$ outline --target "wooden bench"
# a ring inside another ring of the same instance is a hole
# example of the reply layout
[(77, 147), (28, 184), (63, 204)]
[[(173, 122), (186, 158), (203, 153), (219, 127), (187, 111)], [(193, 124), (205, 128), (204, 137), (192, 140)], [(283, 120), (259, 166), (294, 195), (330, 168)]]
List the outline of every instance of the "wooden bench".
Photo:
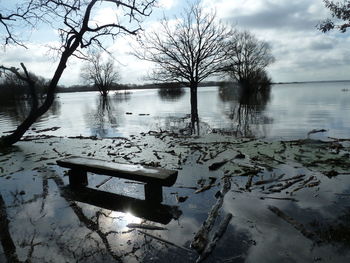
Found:
[(146, 200), (159, 203), (163, 201), (162, 194), (162, 186), (172, 186), (176, 181), (178, 172), (177, 171), (160, 168), (157, 168), (140, 165), (135, 165), (116, 163), (97, 159), (81, 157), (71, 157), (63, 160), (58, 160), (57, 163), (60, 167), (70, 168), (69, 175), (69, 183), (71, 187), (80, 187), (87, 186), (88, 184), (87, 172), (106, 175), (126, 179), (137, 181), (145, 183), (144, 190), (145, 188), (145, 198)]

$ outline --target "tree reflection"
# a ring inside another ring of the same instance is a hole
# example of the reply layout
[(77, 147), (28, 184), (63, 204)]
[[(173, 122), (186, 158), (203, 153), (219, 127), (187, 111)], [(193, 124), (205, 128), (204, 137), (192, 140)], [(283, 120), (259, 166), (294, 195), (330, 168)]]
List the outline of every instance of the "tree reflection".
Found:
[[(11, 98), (5, 97), (0, 97), (0, 114), (4, 114), (13, 124), (13, 126), (15, 126), (21, 123), (27, 116), (31, 109), (32, 104), (31, 100), (26, 98), (20, 97), (15, 97)], [(61, 106), (59, 101), (58, 100), (54, 100), (54, 101), (51, 108), (50, 109), (46, 114), (48, 115), (52, 115), (57, 116), (60, 114), (60, 108)], [(44, 99), (45, 98), (40, 98), (39, 100), (39, 104), (43, 103)]]
[(168, 87), (164, 88), (159, 88), (158, 91), (158, 95), (162, 101), (176, 101), (183, 97), (185, 93), (184, 88), (174, 87)]
[(200, 120), (198, 116), (198, 112), (193, 113), (193, 111), (192, 110), (191, 114), (188, 114), (182, 117), (172, 116), (166, 117), (163, 124), (162, 123), (162, 128), (164, 127), (165, 130), (181, 135), (197, 135), (208, 134), (211, 130), (211, 128), (209, 124)]
[(111, 127), (117, 127), (118, 125), (118, 121), (116, 116), (116, 111), (113, 99), (107, 96), (98, 96), (97, 99), (97, 103), (96, 101), (97, 107), (96, 112), (95, 112), (92, 117), (90, 114), (87, 114), (87, 122), (93, 122), (88, 126), (90, 126), (92, 130), (92, 134), (93, 134), (102, 138), (106, 137), (108, 134)]
[(131, 92), (126, 90), (122, 91), (116, 91), (114, 96), (113, 99), (118, 102), (125, 102), (130, 100), (131, 98)]
[(237, 84), (229, 84), (219, 87), (219, 99), (223, 102), (224, 114), (232, 121), (232, 125), (229, 131), (226, 131), (238, 137), (254, 137), (258, 135), (266, 135), (266, 124), (270, 124), (274, 121), (272, 119), (264, 115), (264, 111), (271, 98), (271, 87), (267, 86), (259, 88), (255, 87), (243, 87)]
[[(202, 129), (200, 128), (203, 126), (207, 126), (209, 125), (200, 122), (198, 112), (198, 108), (197, 97), (195, 97), (195, 103), (192, 96), (191, 103), (191, 113), (183, 117), (167, 117), (165, 121), (165, 129), (169, 130), (173, 132), (185, 135), (195, 135), (193, 134), (199, 135)], [(177, 101), (185, 95), (185, 91), (184, 88), (178, 87), (178, 84), (167, 84), (167, 87), (162, 87), (158, 89), (158, 95), (162, 101)]]

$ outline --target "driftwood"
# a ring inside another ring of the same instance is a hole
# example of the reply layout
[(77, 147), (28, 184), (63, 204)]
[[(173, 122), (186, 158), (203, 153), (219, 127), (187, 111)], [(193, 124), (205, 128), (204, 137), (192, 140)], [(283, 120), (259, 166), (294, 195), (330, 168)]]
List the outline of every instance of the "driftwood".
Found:
[(261, 185), (271, 183), (277, 181), (278, 181), (283, 178), (284, 174), (282, 174), (276, 178), (264, 180), (258, 181), (253, 184), (255, 185)]
[(280, 182), (293, 180), (298, 179), (305, 177), (305, 174), (301, 174), (299, 175), (298, 175), (288, 178), (280, 180)]
[(224, 219), (219, 226), (218, 229), (214, 235), (211, 242), (209, 243), (200, 256), (197, 260), (196, 262), (198, 263), (203, 261), (204, 260), (211, 254), (215, 247), (217, 243), (224, 234), (225, 233), (228, 226), (232, 217), (232, 215), (230, 212)]
[(252, 185), (252, 181), (254, 176), (256, 175), (252, 174), (250, 175), (249, 175), (245, 188), (247, 190), (249, 190)]
[(125, 225), (129, 228), (137, 228), (141, 229), (154, 230), (167, 230), (167, 228), (151, 225), (141, 224), (131, 223), (127, 225)]
[(191, 248), (193, 248), (199, 253), (200, 253), (204, 250), (208, 243), (208, 236), (214, 225), (216, 219), (218, 215), (219, 209), (222, 207), (225, 194), (228, 192), (231, 187), (231, 184), (229, 178), (224, 178), (224, 183), (221, 191), (221, 195), (219, 195), (217, 201), (210, 211), (206, 220), (205, 220), (200, 228), (196, 234), (192, 242), (191, 243)]
[(37, 133), (45, 132), (50, 131), (55, 131), (61, 128), (56, 126), (54, 127), (48, 128), (39, 130), (35, 130), (33, 129), (34, 132)]
[(290, 224), (296, 229), (303, 235), (307, 238), (317, 243), (321, 242), (321, 241), (317, 235), (313, 232), (310, 231), (306, 229), (304, 225), (300, 223), (293, 218), (289, 216), (275, 206), (268, 206), (269, 210), (276, 214), (276, 215), (284, 220)]
[(302, 189), (310, 182), (314, 179), (315, 179), (315, 176), (311, 176), (306, 180), (298, 187), (292, 190), (290, 194), (292, 195), (293, 193)]
[(283, 200), (297, 202), (299, 201), (293, 198), (289, 198), (285, 197), (287, 198), (279, 197), (273, 197), (267, 196), (263, 196), (259, 198), (262, 199), (268, 199), (279, 200)]
[(212, 188), (212, 187), (216, 185), (217, 184), (208, 184), (210, 185), (206, 185), (201, 188), (196, 190), (195, 192), (196, 194), (199, 193), (206, 191)]
[(327, 130), (323, 129), (314, 129), (310, 131), (307, 133), (308, 138), (311, 134), (327, 132)]
[(227, 160), (222, 160), (224, 161), (216, 162), (212, 164), (208, 167), (210, 171), (211, 170), (216, 170), (223, 166), (224, 165), (229, 161)]
[(287, 183), (283, 185), (278, 188), (274, 189), (273, 188), (268, 191), (273, 192), (282, 192), (280, 191), (284, 190), (297, 183), (303, 181), (303, 179), (301, 178), (293, 181), (287, 182)]

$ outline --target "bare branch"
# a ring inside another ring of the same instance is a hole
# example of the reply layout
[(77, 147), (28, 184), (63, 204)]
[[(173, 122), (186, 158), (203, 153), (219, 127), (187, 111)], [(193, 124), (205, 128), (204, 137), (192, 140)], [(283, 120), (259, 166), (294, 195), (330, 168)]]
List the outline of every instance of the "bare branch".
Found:
[(161, 29), (156, 31), (142, 34), (139, 40), (139, 46), (135, 48), (133, 54), (140, 59), (156, 63), (156, 67), (153, 73), (153, 79), (159, 81), (178, 81), (197, 87), (198, 83), (211, 76), (221, 73), (223, 70), (223, 63), (226, 59), (225, 44), (230, 34), (230, 30), (221, 23), (216, 21), (216, 13), (205, 13), (202, 7), (197, 3), (188, 7), (183, 13), (179, 20), (176, 16), (174, 21), (178, 21), (174, 27), (167, 18), (163, 18), (161, 22)]

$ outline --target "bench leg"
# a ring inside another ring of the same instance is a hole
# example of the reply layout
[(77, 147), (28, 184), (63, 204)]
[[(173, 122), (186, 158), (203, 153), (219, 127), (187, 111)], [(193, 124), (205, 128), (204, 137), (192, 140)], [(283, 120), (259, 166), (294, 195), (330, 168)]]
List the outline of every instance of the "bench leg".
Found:
[(162, 190), (162, 186), (157, 184), (145, 184), (144, 189), (145, 187), (145, 199), (148, 201), (156, 203), (161, 203), (163, 200)]
[(87, 186), (88, 184), (87, 172), (86, 171), (70, 169), (68, 173), (69, 177), (69, 183), (71, 187), (75, 188)]

